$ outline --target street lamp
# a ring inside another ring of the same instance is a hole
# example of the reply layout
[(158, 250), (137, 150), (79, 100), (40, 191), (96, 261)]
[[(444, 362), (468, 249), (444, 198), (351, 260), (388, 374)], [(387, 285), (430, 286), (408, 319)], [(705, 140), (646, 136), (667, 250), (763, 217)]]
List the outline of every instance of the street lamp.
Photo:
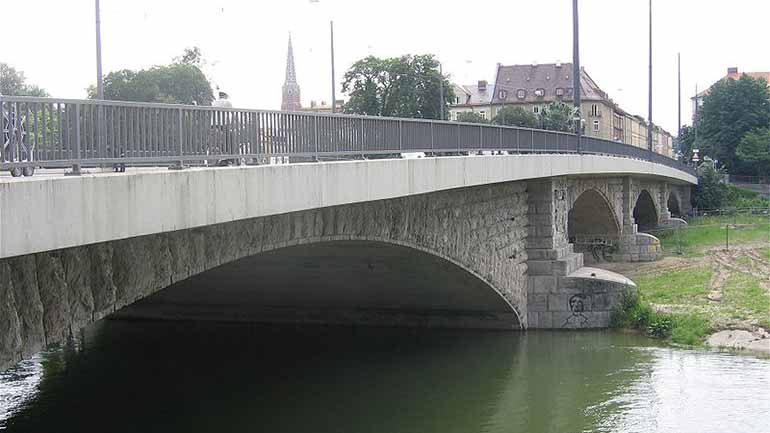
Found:
[(104, 99), (103, 86), (102, 65), (101, 46), (100, 17), (100, 0), (95, 0), (96, 40), (97, 85), (97, 99), (102, 100)]
[(580, 139), (582, 131), (581, 106), (580, 66), (579, 49), (579, 30), (578, 7), (578, 0), (573, 0), (573, 101), (576, 113), (574, 118), (575, 126), (575, 132), (577, 140), (576, 149), (579, 154), (581, 152)]

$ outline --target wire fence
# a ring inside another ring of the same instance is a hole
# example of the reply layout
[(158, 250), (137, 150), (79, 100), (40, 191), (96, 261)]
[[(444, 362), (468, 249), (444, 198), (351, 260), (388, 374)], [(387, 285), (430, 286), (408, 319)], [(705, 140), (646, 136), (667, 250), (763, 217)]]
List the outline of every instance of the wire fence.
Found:
[(678, 255), (693, 253), (694, 246), (698, 244), (721, 246), (726, 250), (730, 250), (738, 245), (746, 243), (766, 243), (770, 248), (770, 207), (737, 207), (718, 209), (694, 209), (686, 218), (688, 225), (679, 224), (647, 230), (644, 232), (654, 235), (660, 239), (665, 249)]

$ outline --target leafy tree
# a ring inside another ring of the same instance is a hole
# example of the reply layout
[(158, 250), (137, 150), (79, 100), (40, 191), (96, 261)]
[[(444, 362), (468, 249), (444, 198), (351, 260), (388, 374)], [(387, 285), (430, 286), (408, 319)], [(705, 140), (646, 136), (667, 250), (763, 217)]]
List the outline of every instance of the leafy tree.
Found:
[(714, 161), (706, 157), (697, 170), (698, 182), (693, 199), (694, 206), (701, 209), (717, 209), (722, 207), (726, 202), (728, 195), (728, 189), (724, 182), (726, 171), (716, 165)]
[(715, 84), (704, 99), (703, 106), (699, 109), (697, 118), (698, 140), (704, 154), (716, 159), (723, 164), (731, 174), (751, 174), (753, 167), (738, 160), (736, 156), (736, 148), (745, 135), (750, 131), (770, 126), (770, 92), (765, 81), (761, 79), (754, 79), (744, 74), (737, 80), (724, 79)]
[(561, 102), (554, 102), (543, 108), (540, 112), (540, 125), (543, 129), (555, 131), (569, 132), (574, 131), (574, 118), (576, 114), (575, 108)]
[[(447, 77), (440, 74), (438, 61), (431, 55), (406, 55), (401, 57), (381, 59), (373, 56), (367, 57), (354, 63), (344, 76), (342, 90), (350, 95), (344, 110), (349, 113), (380, 116), (437, 119), (441, 117), (443, 109), (443, 119), (448, 117), (448, 102), (453, 98), (454, 94)], [(442, 82), (445, 104), (440, 108), (441, 90)]]
[(45, 97), (49, 96), (45, 90), (35, 85), (29, 84), (26, 83), (26, 78), (23, 72), (17, 70), (8, 64), (0, 62), (0, 94), (8, 96), (24, 96)]
[[(183, 56), (174, 63), (164, 66), (156, 66), (149, 69), (136, 71), (126, 69), (109, 73), (104, 78), (104, 97), (108, 100), (119, 100), (126, 101), (210, 105), (213, 99), (213, 93), (210, 83), (199, 67), (201, 60), (200, 51), (196, 48), (192, 49), (188, 48)], [(90, 86), (89, 91), (89, 98), (96, 98), (96, 86)]]
[(480, 114), (475, 112), (462, 112), (457, 114), (457, 122), (474, 123), (478, 123), (485, 124), (489, 123), (488, 119)]
[(539, 121), (537, 116), (530, 111), (518, 106), (507, 106), (502, 108), (501, 108), (493, 119), (493, 123), (500, 125), (533, 128), (539, 127)]
[(754, 169), (752, 174), (761, 175), (770, 175), (770, 128), (762, 128), (747, 133), (741, 140), (736, 149), (736, 155), (739, 160), (745, 162), (744, 166), (752, 166)]
[(695, 131), (693, 127), (685, 125), (682, 128), (677, 138), (676, 145), (675, 154), (683, 163), (690, 163), (692, 160), (692, 151), (695, 147)]
[(192, 65), (200, 67), (205, 63), (200, 48), (196, 46), (191, 48), (185, 48), (183, 55), (175, 58), (174, 63)]

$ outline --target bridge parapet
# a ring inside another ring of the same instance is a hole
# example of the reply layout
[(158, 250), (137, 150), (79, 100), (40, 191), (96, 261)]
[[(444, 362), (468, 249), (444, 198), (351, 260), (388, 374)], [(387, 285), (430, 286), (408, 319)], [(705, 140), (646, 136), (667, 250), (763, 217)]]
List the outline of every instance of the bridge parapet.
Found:
[(0, 169), (8, 169), (15, 175), (31, 175), (35, 167), (71, 167), (76, 175), (82, 167), (115, 165), (118, 171), (129, 165), (210, 165), (258, 163), (278, 158), (296, 162), (390, 156), (416, 152), (438, 155), (484, 152), (601, 154), (646, 160), (693, 174), (693, 169), (675, 160), (639, 147), (588, 137), (579, 138), (568, 133), (513, 127), (415, 119), (290, 112), (96, 100), (82, 100), (1, 96), (0, 103), (3, 143), (0, 153)]

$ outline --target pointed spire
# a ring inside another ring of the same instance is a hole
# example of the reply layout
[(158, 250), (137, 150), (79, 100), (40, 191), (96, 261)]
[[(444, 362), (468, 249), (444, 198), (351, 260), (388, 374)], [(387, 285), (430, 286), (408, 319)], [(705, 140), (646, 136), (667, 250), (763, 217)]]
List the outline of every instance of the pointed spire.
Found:
[(291, 33), (289, 32), (287, 57), (286, 70), (285, 84), (296, 84), (296, 75), (294, 61)]
[(292, 44), (291, 33), (289, 33), (285, 82), (282, 89), (283, 91), (281, 109), (288, 111), (296, 111), (301, 109), (300, 96), (300, 89), (298, 83), (297, 83)]

